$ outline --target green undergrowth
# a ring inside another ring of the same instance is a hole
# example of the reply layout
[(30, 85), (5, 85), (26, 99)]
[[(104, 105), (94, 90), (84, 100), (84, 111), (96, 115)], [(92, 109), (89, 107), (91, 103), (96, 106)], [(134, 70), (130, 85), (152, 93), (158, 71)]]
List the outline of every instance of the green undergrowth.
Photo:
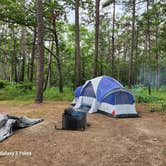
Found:
[(3, 87), (5, 88), (1, 88), (0, 91), (0, 100), (16, 100), (14, 99), (21, 100), (26, 100), (34, 98), (34, 95), (35, 89), (32, 83), (15, 83), (13, 84), (8, 84)]
[[(0, 101), (11, 100), (20, 100), (24, 101), (29, 100), (34, 100), (35, 96), (35, 86), (31, 83), (28, 82), (24, 83), (19, 83), (9, 84), (8, 82), (4, 83), (2, 82), (4, 81), (0, 81)], [(64, 91), (63, 93), (59, 93), (59, 91), (58, 87), (51, 87), (53, 88), (48, 88), (48, 89), (44, 91), (44, 99), (47, 100), (62, 100), (71, 101), (73, 98), (73, 94), (74, 94), (71, 88), (67, 87), (64, 87)]]
[(139, 87), (132, 89), (132, 93), (134, 94), (136, 102), (139, 103), (155, 103), (162, 104), (166, 103), (166, 87), (161, 87), (161, 88), (157, 90), (154, 88), (152, 88), (152, 92), (150, 96), (148, 93), (148, 89), (145, 87)]
[(152, 88), (152, 90), (151, 95), (148, 94), (148, 90), (147, 87), (140, 87), (134, 88), (132, 89), (132, 93), (133, 93), (135, 97), (136, 103), (148, 103), (148, 109), (150, 112), (154, 112), (158, 111), (162, 112), (166, 112), (166, 86), (164, 86), (157, 90), (158, 89)]
[(71, 101), (73, 99), (74, 93), (72, 89), (68, 87), (64, 87), (63, 89), (63, 93), (59, 93), (59, 89), (57, 87), (53, 87), (48, 89), (44, 92), (44, 98), (47, 99), (54, 100), (58, 100)]
[[(9, 82), (0, 80), (0, 99), (1, 101), (10, 100), (18, 100), (23, 101), (34, 100), (35, 96), (35, 85), (32, 83), (28, 82), (20, 83), (16, 83), (10, 84)], [(136, 103), (150, 103), (160, 105), (161, 109), (165, 108), (166, 100), (166, 86), (164, 86), (157, 90), (154, 88), (152, 88), (152, 92), (150, 96), (148, 93), (148, 91), (147, 87), (137, 87), (132, 89), (132, 93), (133, 93), (135, 97)], [(72, 101), (74, 93), (71, 87), (64, 87), (64, 91), (63, 93), (59, 93), (59, 91), (58, 87), (51, 87), (44, 92), (44, 100), (57, 100), (68, 101)], [(155, 108), (151, 107), (152, 111), (156, 109)]]

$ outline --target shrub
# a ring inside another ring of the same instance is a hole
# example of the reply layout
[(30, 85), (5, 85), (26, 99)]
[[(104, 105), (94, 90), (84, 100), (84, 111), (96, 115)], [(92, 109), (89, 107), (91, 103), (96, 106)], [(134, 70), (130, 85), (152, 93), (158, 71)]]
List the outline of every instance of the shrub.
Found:
[(2, 89), (9, 85), (10, 83), (9, 82), (4, 80), (0, 80), (0, 89)]
[(4, 84), (1, 80), (0, 82), (0, 89), (3, 89), (4, 88)]

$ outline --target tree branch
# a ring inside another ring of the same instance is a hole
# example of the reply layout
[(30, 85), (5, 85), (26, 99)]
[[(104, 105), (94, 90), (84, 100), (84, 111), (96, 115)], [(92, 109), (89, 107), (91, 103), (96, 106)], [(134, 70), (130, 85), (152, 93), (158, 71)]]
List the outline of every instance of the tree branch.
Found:
[(43, 47), (50, 53), (57, 59), (57, 57), (50, 49), (45, 46)]

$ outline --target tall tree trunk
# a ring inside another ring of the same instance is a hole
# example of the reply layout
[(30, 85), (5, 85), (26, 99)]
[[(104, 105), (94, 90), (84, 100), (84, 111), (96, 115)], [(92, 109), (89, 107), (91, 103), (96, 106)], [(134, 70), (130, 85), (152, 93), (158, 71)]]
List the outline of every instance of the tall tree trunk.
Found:
[[(2, 57), (2, 72), (1, 70), (2, 74), (2, 79), (7, 80), (8, 80), (8, 75), (7, 74), (8, 70), (8, 66), (6, 64), (7, 60), (6, 55), (7, 57), (6, 52), (5, 50), (3, 55), (1, 55)], [(0, 38), (0, 45), (2, 41), (6, 42), (6, 38), (5, 37), (6, 34), (5, 30), (6, 32), (5, 28), (6, 29), (4, 25), (2, 23), (2, 26)], [(3, 49), (6, 50), (7, 50), (7, 45), (5, 44), (4, 46), (2, 43), (1, 47), (3, 51)]]
[(25, 68), (25, 62), (26, 58), (25, 51), (25, 26), (24, 28), (23, 26), (22, 30), (21, 34), (22, 32), (21, 41), (21, 54), (22, 58), (21, 71), (20, 81), (24, 82)]
[(81, 61), (80, 46), (80, 34), (79, 19), (79, 0), (75, 0), (75, 65), (76, 81), (76, 86), (82, 85), (81, 84)]
[[(14, 79), (14, 65), (13, 64), (14, 56), (12, 56), (11, 58), (11, 62), (10, 66), (11, 64), (10, 73), (10, 83), (13, 83)], [(13, 28), (13, 26), (11, 30), (12, 30), (12, 40), (8, 42), (10, 42), (9, 47), (12, 51), (14, 47), (14, 35), (13, 37), (14, 33), (13, 30), (14, 32)]]
[(159, 29), (157, 24), (156, 26), (156, 32), (155, 36), (156, 40), (155, 38), (156, 42), (155, 40), (156, 44), (155, 42), (156, 48), (156, 53), (157, 67), (157, 73), (156, 78), (157, 86), (156, 84), (157, 90), (160, 88), (160, 57), (158, 49), (158, 35), (159, 31), (158, 33)]
[(151, 89), (149, 88), (151, 88), (152, 74), (151, 59), (151, 42), (150, 27), (150, 22), (149, 7), (150, 3), (149, 0), (147, 0), (147, 33), (148, 47), (148, 51), (149, 65), (149, 71), (148, 69), (149, 73), (149, 78), (148, 87), (149, 91), (148, 89), (149, 95), (151, 95)]
[[(142, 55), (143, 71), (143, 76), (144, 80), (143, 78), (143, 83), (146, 87), (147, 84), (146, 77), (147, 70), (145, 62), (145, 58), (146, 59), (148, 55), (148, 39), (146, 31), (145, 32), (145, 42), (144, 51), (145, 53), (143, 54)], [(144, 54), (147, 56), (145, 57)]]
[(14, 26), (13, 28), (13, 54), (12, 58), (13, 56), (12, 61), (13, 65), (12, 69), (14, 72), (14, 81), (17, 82), (18, 82), (18, 78), (17, 67), (17, 57), (16, 44), (17, 44), (16, 41), (17, 43), (15, 35)]
[(33, 36), (32, 50), (30, 62), (30, 70), (29, 81), (32, 82), (33, 82), (34, 70), (34, 61), (35, 57), (36, 43), (36, 36), (37, 34), (36, 27), (34, 27)]
[(36, 85), (36, 97), (35, 99), (36, 103), (42, 103), (43, 101), (43, 89), (44, 73), (44, 31), (43, 14), (43, 9), (42, 0), (36, 0), (36, 4), (37, 12), (36, 11), (37, 17), (38, 33), (38, 51), (37, 64), (37, 68)]
[[(26, 71), (27, 80), (29, 80), (30, 70), (30, 57), (27, 57), (27, 73)], [(30, 54), (30, 53), (29, 52), (29, 54)]]
[(49, 64), (48, 69), (49, 67), (48, 71), (48, 75), (47, 84), (47, 88), (50, 88), (51, 86), (51, 72), (52, 58), (52, 54), (49, 54)]
[(96, 77), (98, 72), (98, 67), (97, 69), (98, 61), (98, 56), (99, 50), (98, 52), (99, 40), (99, 26), (100, 20), (99, 22), (100, 18), (99, 19), (100, 15), (99, 17), (100, 13), (99, 15), (100, 10), (99, 12), (100, 8), (100, 0), (96, 0), (95, 13), (95, 45), (94, 56), (94, 60), (93, 73), (93, 77)]
[(118, 50), (118, 56), (117, 69), (117, 80), (120, 81), (120, 47)]
[(121, 47), (121, 43), (118, 35), (117, 40), (118, 49), (117, 47), (118, 52), (117, 61), (117, 80), (120, 81), (120, 65), (121, 67), (120, 63), (120, 59)]
[(58, 74), (59, 80), (58, 78), (59, 82), (59, 92), (62, 93), (63, 91), (63, 83), (62, 78), (61, 63), (60, 54), (59, 45), (59, 41), (56, 28), (56, 21), (57, 20), (53, 19), (53, 27), (54, 31), (53, 29), (54, 33), (54, 37), (56, 49), (56, 58), (57, 66)]
[(132, 32), (131, 47), (130, 61), (129, 66), (129, 75), (128, 82), (128, 86), (130, 89), (133, 83), (133, 59), (134, 55), (135, 41), (135, 0), (132, 0)]
[(115, 27), (115, 0), (113, 0), (113, 16), (112, 20), (113, 18), (112, 27), (112, 45), (111, 58), (111, 72), (113, 78), (114, 76), (114, 58), (115, 46), (114, 41), (115, 41), (114, 37)]
[(44, 90), (45, 90), (50, 87), (51, 77), (51, 70), (52, 58), (52, 54), (51, 53), (53, 50), (53, 42), (49, 44), (52, 46), (50, 46), (51, 48), (50, 47), (51, 52), (50, 53), (49, 51), (48, 58), (48, 65), (46, 78), (45, 83)]
[(127, 33), (126, 32), (125, 39), (123, 45), (123, 63), (124, 63), (123, 67), (124, 71), (123, 69), (123, 76), (122, 74), (123, 79), (126, 84), (128, 83), (128, 67), (127, 56), (129, 48), (128, 37), (130, 32), (126, 29), (125, 29)]
[(139, 29), (137, 26), (136, 33), (135, 41), (136, 39), (135, 46), (135, 58), (134, 71), (135, 78), (134, 79), (134, 85), (138, 83), (137, 82), (138, 78), (137, 79), (138, 75), (138, 41), (139, 33)]
[(160, 56), (158, 52), (156, 53), (157, 65), (157, 91), (160, 87)]

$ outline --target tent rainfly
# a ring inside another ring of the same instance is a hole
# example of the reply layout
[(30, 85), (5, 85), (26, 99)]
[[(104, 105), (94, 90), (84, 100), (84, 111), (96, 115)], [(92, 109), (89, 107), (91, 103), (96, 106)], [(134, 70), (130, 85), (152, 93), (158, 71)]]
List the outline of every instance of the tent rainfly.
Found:
[(134, 96), (118, 82), (118, 81), (111, 77), (107, 76), (102, 76), (86, 81), (84, 85), (83, 86), (79, 86), (75, 91), (74, 96), (75, 94), (72, 104), (75, 104), (74, 108), (77, 110), (89, 107), (88, 112), (90, 113), (97, 112), (99, 111), (108, 114), (112, 115), (114, 117), (138, 117), (138, 113), (137, 112), (136, 113)]

